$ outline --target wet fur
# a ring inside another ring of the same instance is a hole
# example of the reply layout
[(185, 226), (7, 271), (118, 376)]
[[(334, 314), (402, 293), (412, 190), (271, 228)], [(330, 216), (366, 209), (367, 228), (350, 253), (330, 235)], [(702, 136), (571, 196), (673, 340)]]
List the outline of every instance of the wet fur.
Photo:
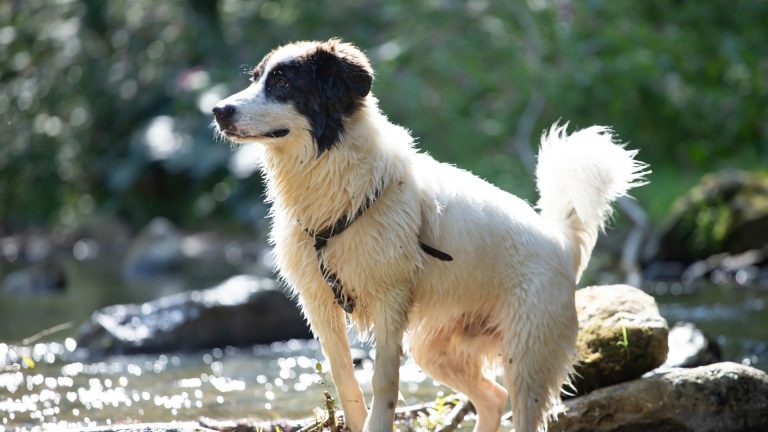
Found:
[[(439, 162), (415, 149), (409, 131), (387, 121), (369, 90), (373, 76), (367, 58), (353, 46), (334, 39), (326, 42), (301, 42), (276, 49), (254, 70), (255, 85), (220, 102), (219, 107), (234, 103), (239, 113), (227, 126), (238, 133), (255, 135), (279, 126), (291, 129), (282, 139), (229, 137), (238, 142), (258, 141), (264, 143), (264, 174), (272, 207), (272, 238), (280, 274), (296, 295), (329, 361), (349, 428), (353, 431), (391, 431), (398, 390), (400, 358), (405, 334), (415, 361), (434, 378), (468, 395), (479, 413), (476, 431), (496, 431), (509, 394), (516, 432), (531, 432), (545, 428), (547, 415), (558, 402), (560, 389), (572, 370), (577, 323), (573, 297), (577, 279), (588, 261), (597, 233), (610, 209), (609, 202), (637, 183), (643, 167), (632, 159), (633, 154), (613, 143), (609, 130), (591, 128), (568, 137), (560, 127), (543, 136), (539, 177), (541, 215), (523, 201), (461, 169)], [(337, 274), (356, 303), (355, 313), (346, 317), (319, 272), (316, 253), (306, 230), (319, 230), (342, 218), (351, 217), (382, 181), (385, 186), (380, 198), (341, 235), (330, 240), (324, 252), (325, 264)], [(318, 100), (300, 101), (268, 97), (271, 70), (311, 57), (317, 82), (307, 94)], [(372, 405), (369, 413), (354, 374), (347, 336), (347, 318), (360, 329), (371, 332), (376, 343)], [(453, 262), (443, 262), (425, 254), (418, 244), (419, 239), (454, 256)], [(574, 136), (587, 143), (574, 150), (564, 151)], [(574, 163), (557, 155), (572, 151), (582, 154)], [(506, 388), (496, 383), (494, 372), (502, 371)], [(334, 132), (330, 141), (323, 138), (330, 127)], [(600, 208), (584, 212), (587, 204)], [(613, 153), (600, 159), (608, 148)]]

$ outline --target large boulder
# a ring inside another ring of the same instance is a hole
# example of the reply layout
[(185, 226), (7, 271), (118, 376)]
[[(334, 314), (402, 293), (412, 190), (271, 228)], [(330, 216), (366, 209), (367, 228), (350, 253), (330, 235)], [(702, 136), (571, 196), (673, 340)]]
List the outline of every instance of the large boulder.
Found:
[(587, 395), (566, 401), (564, 411), (550, 427), (551, 432), (635, 432), (644, 431), (667, 432), (755, 432), (768, 430), (768, 373), (735, 363), (726, 362), (692, 369), (679, 369), (597, 390)]
[(200, 349), (227, 346), (243, 346), (299, 338), (312, 338), (311, 334), (294, 301), (288, 298), (273, 280), (244, 275), (231, 278), (219, 285), (205, 290), (180, 293), (139, 305), (134, 304), (110, 306), (95, 312), (87, 323), (81, 326), (77, 340), (78, 347), (86, 348), (93, 354), (116, 354), (162, 352)]
[(573, 384), (580, 395), (598, 388), (637, 378), (662, 364), (666, 359), (668, 348), (667, 342), (668, 330), (667, 322), (659, 313), (657, 305), (653, 297), (636, 288), (626, 285), (590, 286), (576, 291), (576, 304), (579, 326), (577, 345), (578, 360)]
[(672, 213), (663, 226), (657, 239), (648, 247), (647, 258), (651, 261), (672, 261), (691, 263), (722, 252), (735, 254), (749, 250), (762, 248), (768, 241), (768, 174), (737, 171), (724, 171), (716, 174), (705, 176), (700, 183), (675, 203)]

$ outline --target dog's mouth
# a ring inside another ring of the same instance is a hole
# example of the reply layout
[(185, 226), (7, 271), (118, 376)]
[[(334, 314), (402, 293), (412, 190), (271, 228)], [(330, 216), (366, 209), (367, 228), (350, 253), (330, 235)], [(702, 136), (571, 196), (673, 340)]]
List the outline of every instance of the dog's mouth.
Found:
[(262, 137), (275, 138), (281, 138), (287, 136), (290, 132), (291, 131), (287, 128), (278, 128), (269, 131), (263, 134), (262, 133)]
[(231, 138), (248, 139), (278, 138), (281, 138), (286, 136), (290, 133), (290, 129), (286, 128), (277, 128), (268, 131), (264, 133), (257, 135), (247, 135), (237, 132), (229, 130), (221, 130), (226, 136)]

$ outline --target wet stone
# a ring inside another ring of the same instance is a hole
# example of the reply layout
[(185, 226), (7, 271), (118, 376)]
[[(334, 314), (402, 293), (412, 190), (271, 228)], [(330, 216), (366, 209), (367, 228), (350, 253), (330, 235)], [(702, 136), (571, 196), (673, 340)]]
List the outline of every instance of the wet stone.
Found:
[(550, 427), (551, 432), (614, 432), (618, 431), (703, 432), (723, 432), (762, 431), (768, 430), (768, 376), (765, 372), (736, 363), (724, 362), (692, 369), (678, 369), (596, 390), (590, 394), (566, 401), (564, 411)]
[(205, 290), (179, 293), (142, 304), (115, 305), (98, 310), (79, 330), (78, 345), (96, 355), (185, 351), (216, 347), (253, 345), (291, 339), (307, 339), (313, 337), (294, 301), (286, 296), (273, 280), (239, 274), (216, 286)]
[(698, 328), (695, 324), (688, 322), (677, 322), (670, 330), (668, 339), (669, 353), (665, 362), (660, 368), (689, 367), (693, 367), (702, 366), (718, 362), (722, 360), (722, 354), (720, 346), (714, 338), (708, 335)]

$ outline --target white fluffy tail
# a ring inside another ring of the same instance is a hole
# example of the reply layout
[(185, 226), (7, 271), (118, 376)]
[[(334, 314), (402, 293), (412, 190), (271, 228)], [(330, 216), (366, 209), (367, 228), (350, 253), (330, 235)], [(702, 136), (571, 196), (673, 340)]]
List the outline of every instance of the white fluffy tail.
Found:
[(538, 205), (543, 217), (562, 226), (565, 234), (570, 239), (573, 253), (575, 278), (579, 279), (588, 262), (597, 239), (598, 231), (603, 229), (605, 222), (612, 212), (611, 203), (627, 193), (629, 189), (645, 184), (644, 176), (649, 172), (645, 163), (635, 160), (636, 150), (626, 150), (623, 145), (615, 142), (610, 127), (594, 126), (580, 130), (568, 136), (566, 132), (567, 125), (555, 124), (542, 135), (536, 174), (540, 198)]

